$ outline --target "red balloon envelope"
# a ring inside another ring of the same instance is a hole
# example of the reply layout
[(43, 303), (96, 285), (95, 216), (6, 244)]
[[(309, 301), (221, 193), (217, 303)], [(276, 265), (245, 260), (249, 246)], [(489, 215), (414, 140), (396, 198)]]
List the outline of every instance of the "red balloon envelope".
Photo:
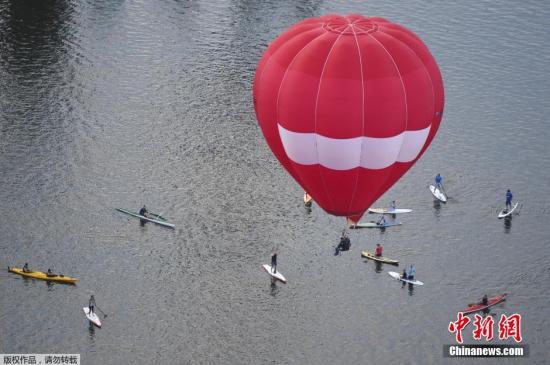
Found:
[(377, 17), (327, 15), (298, 22), (269, 45), (256, 70), (253, 92), (256, 115), (268, 145), (284, 167), (324, 210), (333, 215), (350, 217), (355, 221), (420, 158), (437, 132), (442, 116), (444, 97), (442, 78), (436, 62), (423, 42), (413, 33), (402, 26)]

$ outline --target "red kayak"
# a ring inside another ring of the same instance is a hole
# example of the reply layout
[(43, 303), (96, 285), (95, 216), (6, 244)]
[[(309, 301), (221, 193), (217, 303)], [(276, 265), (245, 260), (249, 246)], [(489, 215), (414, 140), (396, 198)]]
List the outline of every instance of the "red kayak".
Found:
[(497, 304), (500, 303), (506, 299), (507, 295), (507, 293), (503, 293), (505, 294), (496, 297), (490, 298), (488, 300), (488, 304), (485, 305), (481, 304), (470, 304), (467, 309), (462, 310), (463, 314), (468, 314), (484, 310)]

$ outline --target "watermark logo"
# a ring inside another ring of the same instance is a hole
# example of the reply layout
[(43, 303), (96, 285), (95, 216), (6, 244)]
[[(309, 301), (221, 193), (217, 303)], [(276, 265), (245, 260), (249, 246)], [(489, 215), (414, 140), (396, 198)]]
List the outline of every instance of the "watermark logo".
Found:
[[(528, 356), (528, 345), (490, 345), (486, 344), (482, 345), (473, 344), (463, 345), (463, 337), (462, 333), (471, 322), (473, 325), (472, 335), (474, 340), (489, 342), (495, 338), (494, 327), (495, 329), (495, 319), (491, 316), (482, 317), (476, 313), (473, 321), (462, 312), (458, 312), (457, 316), (457, 320), (449, 323), (448, 328), (449, 332), (455, 335), (455, 340), (461, 346), (453, 345), (444, 345), (443, 351), (445, 357), (524, 357)], [(498, 338), (501, 340), (513, 339), (516, 343), (521, 343), (523, 339), (521, 332), (522, 328), (521, 326), (522, 318), (520, 314), (515, 313), (511, 315), (502, 314), (498, 322)]]

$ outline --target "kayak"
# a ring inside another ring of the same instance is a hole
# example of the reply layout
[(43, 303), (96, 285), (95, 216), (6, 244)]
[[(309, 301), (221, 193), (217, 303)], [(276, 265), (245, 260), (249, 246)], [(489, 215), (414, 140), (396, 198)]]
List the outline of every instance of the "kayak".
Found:
[(98, 327), (101, 327), (101, 322), (99, 318), (95, 312), (94, 311), (91, 315), (89, 312), (89, 307), (83, 307), (83, 310), (87, 319), (92, 323)]
[(515, 203), (515, 204), (509, 211), (505, 209), (498, 214), (498, 218), (500, 219), (511, 215), (517, 207), (519, 203)]
[(59, 274), (59, 275), (48, 276), (47, 273), (39, 271), (23, 272), (22, 268), (12, 267), (8, 267), (8, 271), (14, 273), (27, 277), (38, 279), (55, 282), (73, 284), (80, 280), (79, 279)]
[(287, 282), (286, 278), (278, 271), (275, 273), (272, 272), (272, 268), (270, 265), (266, 264), (262, 265), (262, 266), (267, 273), (272, 277), (286, 284)]
[(378, 257), (374, 255), (374, 254), (367, 251), (363, 251), (361, 254), (362, 257), (370, 259), (376, 261), (380, 262), (394, 265), (398, 265), (398, 261), (396, 260), (390, 259), (382, 256)]
[(507, 295), (507, 293), (502, 294), (502, 295), (488, 299), (488, 304), (486, 305), (475, 303), (477, 304), (471, 304), (465, 309), (461, 311), (465, 314), (470, 314), (478, 311), (482, 311), (502, 302), (506, 299)]
[(447, 198), (445, 194), (439, 189), (432, 185), (431, 186), (430, 184), (429, 189), (434, 196), (439, 200), (443, 202), (447, 202)]
[(134, 213), (120, 208), (116, 208), (117, 211), (121, 212), (140, 219), (151, 222), (170, 228), (175, 228), (175, 225), (173, 224), (160, 219), (155, 219), (144, 216), (137, 213)]
[(159, 214), (151, 212), (148, 212), (147, 216), (150, 218), (156, 219), (159, 220), (166, 221), (166, 218), (165, 218)]
[(424, 285), (424, 283), (418, 280), (410, 280), (401, 278), (401, 276), (399, 273), (395, 272), (388, 272), (388, 274), (394, 278), (403, 282), (404, 282), (416, 285)]
[(395, 222), (385, 222), (387, 223), (381, 225), (374, 221), (361, 223), (362, 222), (354, 223), (350, 221), (348, 222), (348, 226), (350, 229), (369, 228), (384, 228), (393, 226), (397, 226), (401, 225), (401, 222), (393, 221)]
[(413, 211), (412, 209), (392, 208), (385, 209), (383, 208), (369, 208), (368, 211), (369, 213), (384, 214), (396, 214), (409, 213)]
[(306, 192), (304, 192), (304, 198), (303, 198), (305, 206), (308, 207), (310, 207), (312, 204), (312, 197)]

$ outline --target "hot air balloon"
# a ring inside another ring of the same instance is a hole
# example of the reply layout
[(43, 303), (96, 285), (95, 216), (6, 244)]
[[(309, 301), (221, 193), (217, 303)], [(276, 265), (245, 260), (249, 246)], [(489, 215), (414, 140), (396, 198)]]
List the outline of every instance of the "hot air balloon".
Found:
[(441, 122), (444, 103), (444, 94), (441, 74), (434, 58), (419, 37), (404, 27), (379, 17), (370, 17), (355, 14), (347, 16), (331, 15), (303, 20), (290, 28), (271, 43), (260, 60), (256, 71), (253, 88), (254, 108), (263, 134), (274, 155), (297, 182), (329, 214), (350, 217), (354, 222), (417, 161), (431, 143)]

